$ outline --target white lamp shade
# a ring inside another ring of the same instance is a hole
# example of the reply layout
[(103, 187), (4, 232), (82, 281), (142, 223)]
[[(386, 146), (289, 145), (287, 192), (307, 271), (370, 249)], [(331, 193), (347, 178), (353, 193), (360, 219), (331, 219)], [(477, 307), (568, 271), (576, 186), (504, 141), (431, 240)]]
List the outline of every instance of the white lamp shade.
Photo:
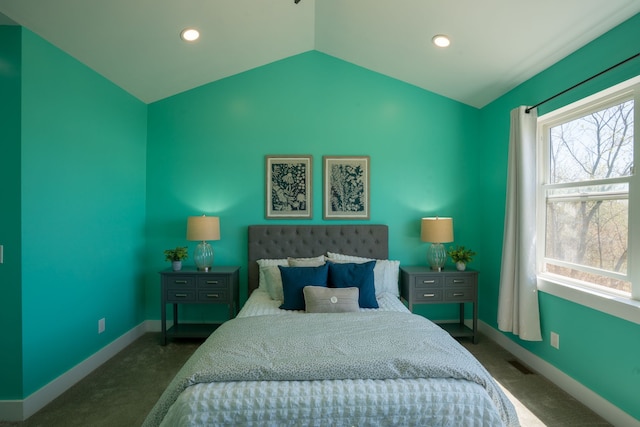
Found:
[(421, 240), (425, 242), (438, 243), (445, 243), (453, 241), (453, 223), (452, 218), (442, 217), (428, 217), (426, 218), (422, 218), (421, 223)]
[(201, 241), (220, 240), (220, 230), (219, 217), (204, 216), (192, 216), (188, 217), (187, 230), (187, 240), (194, 241)]

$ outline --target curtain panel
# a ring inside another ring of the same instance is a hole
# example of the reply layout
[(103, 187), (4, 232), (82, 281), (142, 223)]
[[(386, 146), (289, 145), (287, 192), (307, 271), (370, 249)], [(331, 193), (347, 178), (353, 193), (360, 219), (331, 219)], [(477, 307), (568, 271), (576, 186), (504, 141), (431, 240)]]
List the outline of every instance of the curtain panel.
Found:
[(500, 330), (518, 335), (521, 339), (531, 341), (542, 341), (541, 336), (536, 271), (536, 197), (537, 169), (536, 160), (537, 156), (536, 145), (537, 110), (533, 109), (528, 113), (524, 112), (527, 107), (521, 106), (511, 111), (511, 122), (508, 160), (507, 193), (498, 310), (498, 326)]

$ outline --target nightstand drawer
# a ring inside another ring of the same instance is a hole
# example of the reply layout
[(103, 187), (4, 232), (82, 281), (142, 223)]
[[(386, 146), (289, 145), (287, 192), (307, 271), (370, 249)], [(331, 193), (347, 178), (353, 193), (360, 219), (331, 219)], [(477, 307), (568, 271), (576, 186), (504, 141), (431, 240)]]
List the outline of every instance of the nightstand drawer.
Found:
[(416, 302), (440, 301), (444, 300), (443, 299), (443, 293), (442, 289), (429, 289), (417, 290), (417, 289), (413, 291), (413, 300)]
[(217, 275), (216, 276), (212, 275), (208, 275), (207, 277), (199, 277), (197, 282), (199, 289), (206, 288), (222, 288), (227, 289), (229, 284), (229, 276)]
[(445, 278), (447, 287), (453, 285), (458, 286), (473, 285), (475, 282), (475, 275), (469, 274), (458, 274), (454, 276), (446, 276)]
[(441, 276), (422, 275), (418, 275), (414, 277), (414, 287), (417, 289), (427, 288), (434, 287), (441, 287), (444, 283), (443, 277)]
[(166, 302), (192, 302), (196, 300), (196, 293), (195, 289), (168, 289), (166, 295)]
[(222, 302), (228, 301), (228, 297), (229, 297), (228, 293), (225, 288), (224, 290), (211, 289), (206, 291), (200, 290), (198, 294), (198, 301)]
[(444, 301), (475, 301), (475, 293), (473, 287), (469, 286), (470, 287), (456, 288), (448, 288), (444, 290)]
[(195, 277), (187, 275), (182, 276), (180, 275), (172, 275), (172, 276), (164, 278), (166, 285), (170, 286), (183, 287), (195, 287), (196, 282)]

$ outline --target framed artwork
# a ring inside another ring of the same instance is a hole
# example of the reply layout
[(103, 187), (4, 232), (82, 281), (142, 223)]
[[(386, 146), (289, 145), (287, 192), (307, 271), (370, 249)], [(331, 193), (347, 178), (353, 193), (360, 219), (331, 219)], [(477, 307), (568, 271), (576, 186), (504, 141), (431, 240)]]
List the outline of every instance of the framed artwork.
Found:
[(312, 156), (308, 155), (294, 156), (283, 155), (281, 156), (269, 155), (265, 157), (266, 169), (266, 198), (265, 215), (267, 219), (291, 218), (296, 219), (312, 219)]
[(370, 160), (369, 156), (323, 156), (324, 168), (324, 219), (369, 219), (369, 170)]

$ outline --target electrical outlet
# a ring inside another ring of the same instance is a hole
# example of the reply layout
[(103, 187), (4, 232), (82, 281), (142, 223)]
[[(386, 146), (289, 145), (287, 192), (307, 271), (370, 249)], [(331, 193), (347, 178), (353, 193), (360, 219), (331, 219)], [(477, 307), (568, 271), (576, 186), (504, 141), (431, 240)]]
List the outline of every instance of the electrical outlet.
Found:
[(551, 332), (550, 337), (550, 345), (555, 348), (558, 349), (559, 349), (559, 334), (554, 332)]
[(100, 334), (104, 332), (106, 328), (105, 322), (105, 318), (100, 318), (98, 322), (98, 333)]

